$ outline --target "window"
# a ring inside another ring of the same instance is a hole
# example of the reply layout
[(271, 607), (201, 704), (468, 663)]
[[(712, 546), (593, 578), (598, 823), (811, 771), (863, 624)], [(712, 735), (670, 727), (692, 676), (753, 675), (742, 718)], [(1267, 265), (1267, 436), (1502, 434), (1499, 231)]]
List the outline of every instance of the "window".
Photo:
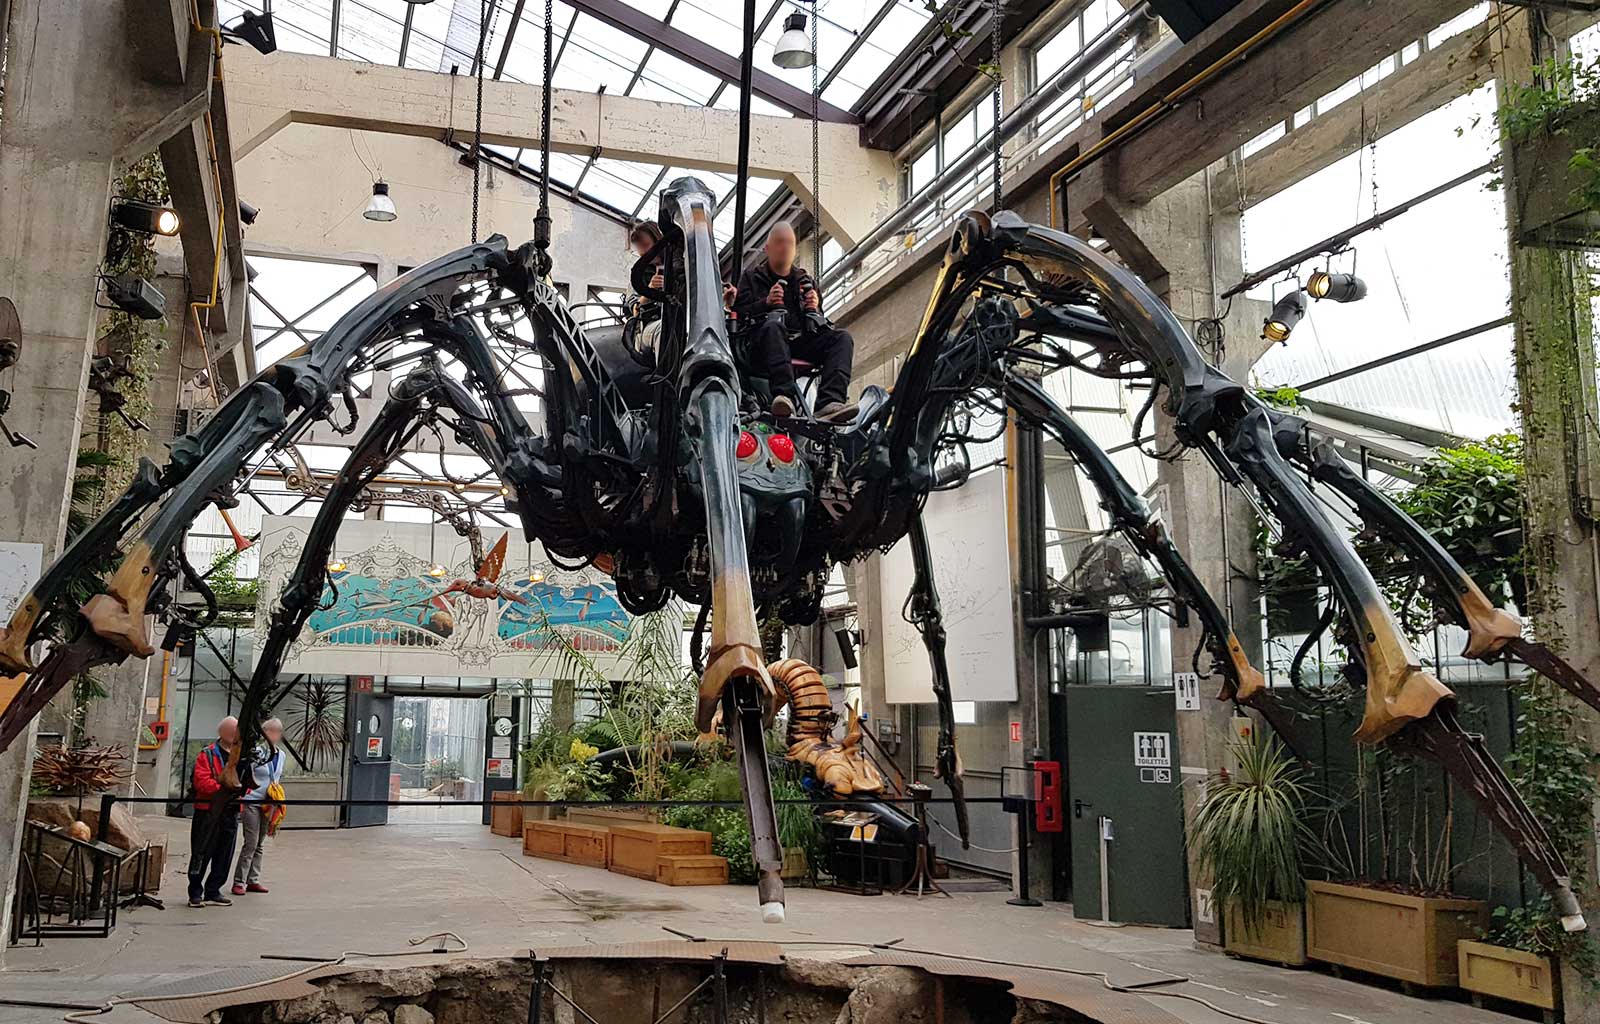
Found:
[(575, 311), (584, 325), (600, 325), (617, 320), (623, 315), (626, 292), (622, 289), (597, 286), (591, 286), (588, 291), (588, 301)]

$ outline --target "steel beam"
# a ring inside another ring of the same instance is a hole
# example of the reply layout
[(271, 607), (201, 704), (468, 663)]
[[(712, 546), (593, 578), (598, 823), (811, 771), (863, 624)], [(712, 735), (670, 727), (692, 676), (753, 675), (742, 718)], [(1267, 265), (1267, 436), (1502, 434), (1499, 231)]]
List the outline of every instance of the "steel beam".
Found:
[[(630, 35), (726, 81), (737, 82), (740, 77), (739, 57), (726, 53), (686, 32), (640, 12), (630, 5), (619, 0), (568, 0), (569, 6)], [(811, 94), (755, 67), (752, 76), (752, 90), (754, 94), (798, 116), (809, 117), (811, 113)], [(850, 112), (826, 103), (819, 103), (818, 119), (838, 123), (859, 123), (859, 118)]]

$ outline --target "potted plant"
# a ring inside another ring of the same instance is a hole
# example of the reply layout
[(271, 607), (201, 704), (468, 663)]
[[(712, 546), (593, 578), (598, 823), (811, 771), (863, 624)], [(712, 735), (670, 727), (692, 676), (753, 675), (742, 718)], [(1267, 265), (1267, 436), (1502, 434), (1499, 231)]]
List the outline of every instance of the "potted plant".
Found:
[(1217, 772), (1207, 780), (1205, 792), (1190, 822), (1189, 834), (1200, 868), (1212, 876), (1212, 899), (1224, 922), (1225, 947), (1229, 953), (1291, 965), (1306, 963), (1302, 850), (1315, 836), (1305, 824), (1307, 792), (1295, 762), (1275, 739), (1258, 734), (1235, 742), (1229, 747), (1238, 770)]
[(1414, 758), (1384, 746), (1360, 752), (1353, 792), (1327, 814), (1326, 826), (1348, 840), (1345, 823), (1354, 822), (1356, 838), (1341, 849), (1335, 835), (1325, 845), (1332, 862), (1325, 879), (1307, 881), (1307, 955), (1312, 959), (1394, 978), (1407, 987), (1437, 988), (1458, 984), (1456, 942), (1476, 936), (1486, 917), (1483, 901), (1457, 897), (1450, 888), (1458, 866), (1451, 860), (1451, 813), (1437, 808), (1439, 778)]
[(1521, 908), (1497, 907), (1491, 918), (1491, 925), (1480, 940), (1461, 939), (1457, 947), (1460, 986), (1472, 994), (1474, 1005), (1482, 1005), (1484, 995), (1530, 1005), (1552, 1014), (1558, 1005), (1559, 972), (1558, 953), (1565, 951), (1576, 960), (1588, 959), (1591, 974), (1595, 955), (1594, 947), (1580, 938), (1576, 943), (1562, 931), (1546, 899), (1539, 905)]

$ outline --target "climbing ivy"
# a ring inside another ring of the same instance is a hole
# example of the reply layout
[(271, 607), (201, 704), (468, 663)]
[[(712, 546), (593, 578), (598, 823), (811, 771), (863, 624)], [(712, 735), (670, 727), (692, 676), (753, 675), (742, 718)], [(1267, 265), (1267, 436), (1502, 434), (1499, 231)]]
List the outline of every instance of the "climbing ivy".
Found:
[[(118, 309), (104, 314), (95, 352), (119, 358), (127, 354), (133, 376), (122, 380), (118, 388), (127, 400), (124, 410), (131, 419), (148, 420), (152, 410), (149, 387), (160, 354), (166, 343), (159, 321), (147, 321)], [(128, 272), (150, 280), (156, 275), (155, 237), (112, 225), (103, 272), (110, 277)], [(114, 184), (114, 195), (160, 204), (171, 202), (167, 178), (158, 152), (153, 152), (129, 166)], [(121, 493), (147, 441), (119, 419), (112, 416), (106, 426), (105, 450), (111, 454), (117, 466), (107, 473), (106, 495)]]

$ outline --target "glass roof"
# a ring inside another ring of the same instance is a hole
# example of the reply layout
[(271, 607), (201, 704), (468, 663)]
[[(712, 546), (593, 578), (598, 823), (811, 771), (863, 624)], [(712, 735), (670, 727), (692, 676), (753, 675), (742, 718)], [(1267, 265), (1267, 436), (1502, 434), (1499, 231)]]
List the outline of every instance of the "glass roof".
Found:
[[(446, 73), (473, 74), (482, 16), (488, 11), (484, 62), (487, 76), (534, 84), (542, 79), (543, 4), (526, 2), (515, 20), (516, 0), (440, 0), (414, 5), (386, 0), (269, 0), (280, 49)], [(761, 0), (758, 6), (757, 66), (809, 94), (813, 69), (779, 69), (769, 59), (787, 13), (796, 9), (816, 14), (819, 58), (816, 71), (822, 99), (836, 107), (850, 108), (931, 17), (921, 0)], [(738, 105), (737, 83), (729, 83), (563, 2), (553, 3), (552, 30), (557, 59), (553, 77), (556, 87), (732, 110)], [(550, 178), (627, 217), (653, 217), (654, 192), (687, 171), (612, 159), (553, 154)], [(631, 0), (631, 6), (735, 57), (740, 53), (740, 5), (719, 0)], [(247, 10), (259, 12), (268, 0), (217, 0), (221, 23), (232, 24)], [(751, 179), (749, 199), (751, 213), (780, 185), (777, 179)], [(539, 153), (497, 147), (498, 153), (538, 174)], [(696, 171), (721, 199), (732, 193), (733, 176)], [(786, 110), (753, 96), (754, 113), (788, 117)], [(731, 212), (718, 216), (718, 238), (730, 238)]]

